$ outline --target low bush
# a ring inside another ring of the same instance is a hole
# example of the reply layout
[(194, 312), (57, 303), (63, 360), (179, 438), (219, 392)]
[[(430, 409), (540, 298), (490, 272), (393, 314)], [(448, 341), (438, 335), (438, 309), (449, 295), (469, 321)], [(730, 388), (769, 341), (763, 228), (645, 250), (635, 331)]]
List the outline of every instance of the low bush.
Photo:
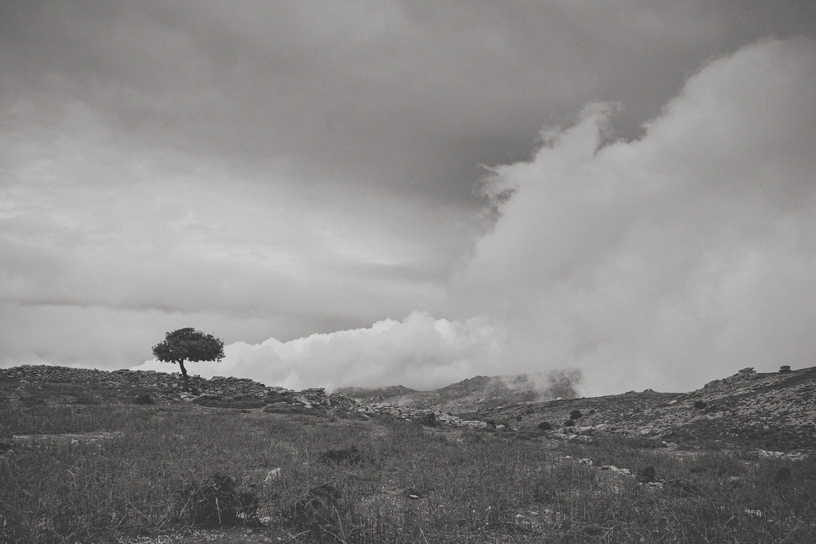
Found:
[(364, 462), (364, 457), (360, 450), (355, 445), (347, 448), (330, 450), (323, 453), (319, 456), (320, 461), (326, 464), (332, 464), (337, 465), (341, 464), (354, 465), (362, 465)]
[(178, 519), (193, 525), (206, 528), (227, 527), (242, 524), (256, 524), (258, 520), (258, 498), (256, 493), (245, 489), (238, 489), (233, 478), (217, 472), (210, 475), (202, 482), (192, 481), (185, 486), (180, 493)]

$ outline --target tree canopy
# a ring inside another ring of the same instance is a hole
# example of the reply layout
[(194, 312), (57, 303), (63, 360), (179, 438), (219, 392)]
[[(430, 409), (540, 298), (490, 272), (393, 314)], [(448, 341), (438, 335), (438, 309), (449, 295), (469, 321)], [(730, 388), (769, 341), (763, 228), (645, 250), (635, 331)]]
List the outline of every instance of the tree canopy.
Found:
[(219, 361), (224, 357), (223, 346), (223, 341), (210, 334), (206, 334), (193, 328), (188, 327), (165, 333), (165, 340), (153, 347), (153, 354), (159, 361), (179, 364), (184, 379), (185, 389), (188, 389), (188, 376), (183, 362)]

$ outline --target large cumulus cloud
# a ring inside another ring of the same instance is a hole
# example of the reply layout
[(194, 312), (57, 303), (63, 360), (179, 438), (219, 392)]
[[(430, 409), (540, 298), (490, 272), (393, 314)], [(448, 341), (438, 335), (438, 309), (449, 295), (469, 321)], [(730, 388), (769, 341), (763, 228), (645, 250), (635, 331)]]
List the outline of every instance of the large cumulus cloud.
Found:
[(507, 354), (525, 364), (574, 365), (583, 368), (589, 391), (642, 387), (687, 388), (748, 365), (771, 371), (780, 364), (811, 365), (816, 342), (812, 332), (816, 315), (816, 153), (816, 45), (809, 40), (763, 41), (707, 64), (689, 79), (682, 90), (646, 128), (645, 136), (632, 142), (610, 140), (608, 124), (615, 107), (598, 103), (586, 108), (576, 126), (542, 132), (544, 144), (530, 161), (497, 167), (483, 186), (499, 219), (481, 240), (455, 283), (464, 312), (486, 312), (513, 323), (520, 349)]

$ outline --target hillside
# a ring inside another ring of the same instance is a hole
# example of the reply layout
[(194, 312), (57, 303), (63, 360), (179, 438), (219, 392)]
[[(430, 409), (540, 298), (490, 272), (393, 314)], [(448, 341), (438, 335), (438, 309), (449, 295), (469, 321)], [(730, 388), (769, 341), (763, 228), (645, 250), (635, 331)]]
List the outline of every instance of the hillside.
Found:
[(650, 438), (655, 443), (695, 443), (706, 441), (790, 451), (816, 448), (816, 367), (777, 373), (757, 373), (752, 369), (744, 369), (732, 376), (706, 384), (702, 389), (687, 393), (660, 393), (649, 390), (601, 397), (544, 399), (554, 391), (544, 392), (529, 376), (491, 377), (479, 376), (431, 391), (419, 392), (400, 386), (377, 389), (345, 389), (358, 398), (337, 391), (330, 395), (318, 388), (298, 392), (239, 378), (217, 377), (210, 380), (191, 376), (192, 392), (183, 392), (180, 374), (120, 370), (113, 372), (45, 366), (25, 366), (0, 370), (0, 392), (7, 402), (29, 404), (33, 402), (81, 404), (131, 403), (140, 396), (157, 403), (190, 403), (214, 407), (229, 407), (287, 413), (308, 409), (372, 416), (384, 414), (394, 418), (472, 428), (499, 427), (509, 431), (538, 433), (543, 422), (550, 426), (553, 437), (576, 437), (586, 440), (606, 433)]
[[(602, 432), (642, 436), (669, 442), (716, 441), (738, 444), (752, 444), (769, 450), (816, 449), (816, 366), (804, 369), (780, 373), (757, 373), (752, 369), (744, 369), (730, 377), (708, 383), (701, 389), (688, 393), (658, 393), (650, 390), (603, 397), (569, 399), (500, 407), (483, 407), (471, 414), (459, 414), (462, 418), (473, 417), (483, 420), (501, 421), (518, 428), (533, 428), (545, 421), (567, 433), (586, 436)], [(577, 410), (582, 416), (572, 420), (569, 415)], [(575, 425), (563, 426), (571, 420)]]
[(439, 410), (357, 400), (317, 388), (295, 391), (238, 378), (191, 379), (192, 391), (184, 392), (180, 375), (137, 371), (111, 372), (40, 366), (0, 369), (0, 543), (45, 544), (72, 542), (116, 542), (120, 544), (193, 544), (216, 541), (232, 544), (363, 542), (507, 543), (660, 542), (816, 542), (813, 501), (816, 491), (816, 368), (762, 375), (748, 369), (689, 393), (634, 392), (614, 396), (506, 403), (510, 394), (523, 396), (530, 381), (478, 377), (438, 390), (429, 399), (452, 406), (475, 405), (473, 412), (455, 415)]

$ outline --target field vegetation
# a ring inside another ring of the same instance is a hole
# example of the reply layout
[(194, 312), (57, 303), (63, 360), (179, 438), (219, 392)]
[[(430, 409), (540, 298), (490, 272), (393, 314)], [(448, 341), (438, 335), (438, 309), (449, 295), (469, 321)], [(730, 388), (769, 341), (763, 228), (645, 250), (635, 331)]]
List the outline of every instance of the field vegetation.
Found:
[(6, 383), (0, 406), (0, 541), (19, 543), (275, 542), (420, 543), (550, 542), (554, 543), (615, 542), (679, 543), (816, 542), (816, 459), (767, 456), (747, 449), (665, 449), (646, 439), (600, 436), (580, 443), (553, 439), (543, 431), (481, 430), (435, 427), (383, 417), (367, 418), (358, 414), (304, 409), (299, 413), (251, 408), (134, 402), (112, 392), (85, 393), (72, 385), (56, 384), (10, 398), (6, 393), (20, 384)]

